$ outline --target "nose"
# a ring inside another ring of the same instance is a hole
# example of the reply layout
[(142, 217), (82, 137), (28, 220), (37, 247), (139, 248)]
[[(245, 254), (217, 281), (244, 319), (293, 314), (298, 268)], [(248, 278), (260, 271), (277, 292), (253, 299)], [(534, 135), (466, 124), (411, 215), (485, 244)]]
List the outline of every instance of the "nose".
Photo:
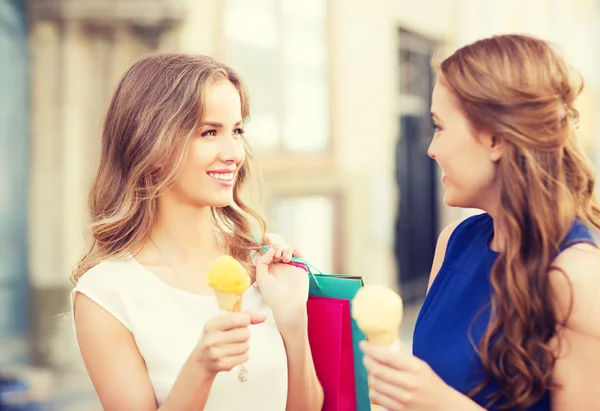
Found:
[(436, 159), (435, 148), (435, 143), (436, 141), (435, 136), (431, 141), (431, 142), (427, 150), (427, 153), (429, 157), (435, 160)]
[(220, 141), (220, 150), (219, 154), (220, 160), (226, 163), (233, 163), (237, 164), (243, 161), (245, 154), (244, 144), (241, 137), (237, 136), (229, 135), (223, 135)]

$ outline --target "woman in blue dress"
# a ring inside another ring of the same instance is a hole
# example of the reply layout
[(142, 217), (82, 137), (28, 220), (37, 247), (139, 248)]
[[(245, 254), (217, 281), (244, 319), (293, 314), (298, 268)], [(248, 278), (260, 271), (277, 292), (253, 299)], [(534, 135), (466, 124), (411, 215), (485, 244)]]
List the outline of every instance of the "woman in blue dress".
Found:
[(521, 35), (503, 35), (485, 39), (463, 47), (436, 67), (438, 77), (431, 100), (435, 132), (428, 153), (443, 168), (444, 200), (449, 206), (480, 209), (486, 212), (445, 228), (440, 235), (432, 267), (429, 289), (415, 327), (413, 354), (363, 344), (365, 363), (370, 373), (372, 401), (392, 411), (405, 410), (473, 411), (478, 410), (582, 411), (600, 410), (600, 252), (596, 242), (600, 221), (600, 207), (596, 198), (594, 173), (574, 138), (578, 115), (572, 104), (582, 88), (565, 61), (544, 41)]

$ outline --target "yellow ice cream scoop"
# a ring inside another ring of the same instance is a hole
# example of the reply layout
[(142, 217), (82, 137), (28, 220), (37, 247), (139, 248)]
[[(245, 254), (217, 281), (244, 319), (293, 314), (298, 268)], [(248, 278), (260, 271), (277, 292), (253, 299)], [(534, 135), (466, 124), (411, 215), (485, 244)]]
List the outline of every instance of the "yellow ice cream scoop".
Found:
[(395, 292), (388, 287), (376, 285), (369, 285), (360, 289), (355, 296), (352, 302), (352, 315), (358, 326), (367, 336), (368, 341), (375, 345), (387, 346), (392, 344), (399, 338), (399, 331), (403, 315), (403, 303), (401, 297)]
[(250, 278), (244, 267), (234, 258), (228, 255), (223, 255), (214, 260), (207, 276), (207, 281), (210, 287), (214, 289), (221, 309), (228, 311), (241, 311), (242, 294), (247, 290), (250, 285)]

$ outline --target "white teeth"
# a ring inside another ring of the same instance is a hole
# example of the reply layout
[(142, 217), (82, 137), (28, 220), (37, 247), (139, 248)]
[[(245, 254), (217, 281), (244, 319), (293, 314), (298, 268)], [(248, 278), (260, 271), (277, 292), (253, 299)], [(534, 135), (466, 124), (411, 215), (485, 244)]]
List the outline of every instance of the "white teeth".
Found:
[(225, 181), (229, 181), (233, 179), (233, 177), (234, 173), (208, 173), (209, 175), (210, 176), (216, 179)]

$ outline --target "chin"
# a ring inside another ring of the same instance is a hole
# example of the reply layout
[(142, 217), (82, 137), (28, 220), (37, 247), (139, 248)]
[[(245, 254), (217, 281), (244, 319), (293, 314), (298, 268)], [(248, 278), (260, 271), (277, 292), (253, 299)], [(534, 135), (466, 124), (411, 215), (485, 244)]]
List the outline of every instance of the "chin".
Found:
[(474, 209), (483, 209), (478, 201), (473, 201), (478, 199), (477, 197), (473, 198), (453, 196), (451, 196), (446, 193), (443, 199), (444, 202), (447, 206), (455, 208)]
[(205, 205), (210, 207), (213, 208), (223, 208), (233, 204), (233, 199), (229, 199), (227, 200), (215, 200), (206, 202)]
[(192, 204), (197, 207), (223, 208), (233, 204), (234, 202), (232, 195), (226, 196), (221, 195), (221, 196), (218, 195), (214, 196), (209, 197), (205, 196), (201, 198), (196, 197), (191, 199)]
[(444, 203), (450, 207), (468, 208), (470, 207), (467, 203), (466, 201), (461, 201), (461, 199), (456, 197), (456, 195), (449, 194), (447, 190), (443, 198)]
[(215, 198), (210, 202), (210, 206), (214, 208), (223, 208), (233, 204), (234, 200), (233, 201), (233, 196), (227, 196), (225, 197), (219, 198)]

